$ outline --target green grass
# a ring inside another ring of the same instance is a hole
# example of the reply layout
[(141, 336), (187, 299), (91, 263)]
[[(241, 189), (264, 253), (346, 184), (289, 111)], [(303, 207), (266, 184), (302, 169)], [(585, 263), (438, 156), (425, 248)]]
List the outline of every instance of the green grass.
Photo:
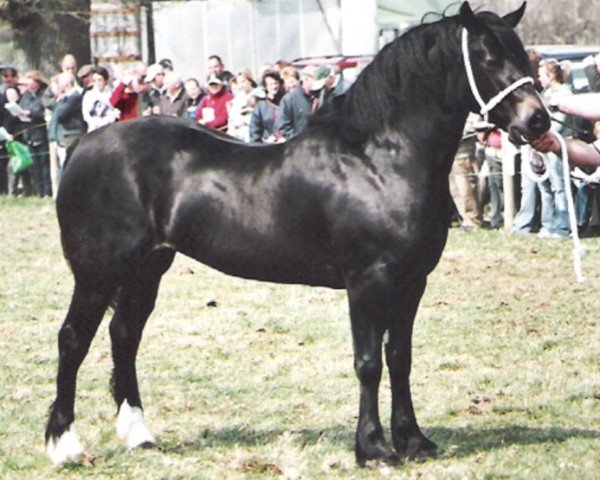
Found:
[[(488, 231), (469, 233), (452, 230), (446, 250), (422, 300), (414, 332), (413, 398), (421, 426), (440, 448), (440, 457), (422, 462), (410, 462), (399, 468), (356, 468), (352, 453), (358, 401), (345, 294), (325, 289), (252, 282), (228, 277), (179, 255), (163, 281), (157, 307), (145, 331), (138, 358), (138, 370), (148, 426), (158, 439), (157, 449), (127, 453), (115, 435), (115, 409), (108, 388), (111, 367), (107, 317), (103, 323), (79, 374), (76, 410), (78, 433), (93, 459), (92, 465), (54, 468), (43, 454), (43, 434), (48, 408), (54, 397), (57, 360), (56, 336), (71, 296), (72, 278), (62, 257), (53, 203), (34, 199), (0, 199), (0, 463), (0, 478), (5, 479), (227, 479), (298, 478), (365, 479), (377, 478), (436, 479), (593, 479), (600, 470), (600, 336), (597, 317), (600, 310), (600, 239), (585, 240), (584, 272), (588, 282), (578, 285), (571, 270), (571, 243)], [(387, 424), (390, 397), (386, 376), (381, 389), (381, 415)], [(206, 306), (213, 299), (218, 307)]]

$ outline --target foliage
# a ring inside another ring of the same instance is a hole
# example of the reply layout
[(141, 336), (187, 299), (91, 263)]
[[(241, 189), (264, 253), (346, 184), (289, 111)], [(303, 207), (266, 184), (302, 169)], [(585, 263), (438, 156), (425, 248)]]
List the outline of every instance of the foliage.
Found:
[[(534, 1), (528, 1), (526, 13), (517, 29), (517, 31), (525, 44), (575, 44), (582, 45), (586, 44), (597, 45), (600, 37), (600, 10), (596, 2), (589, 0), (554, 0), (550, 2)], [(472, 0), (471, 3), (499, 13), (505, 13), (517, 8), (522, 4), (524, 0)]]
[[(72, 279), (62, 256), (53, 204), (46, 199), (0, 199), (0, 279), (0, 478), (7, 479), (260, 479), (360, 479), (593, 479), (600, 469), (600, 342), (597, 313), (600, 309), (600, 239), (584, 240), (586, 284), (576, 284), (572, 271), (570, 241), (546, 240), (491, 231), (463, 232), (453, 228), (439, 268), (432, 274), (415, 325), (412, 381), (416, 412), (425, 431), (442, 449), (439, 459), (408, 463), (397, 469), (355, 467), (352, 449), (358, 401), (345, 294), (332, 290), (245, 281), (225, 276), (180, 255), (164, 279), (157, 307), (145, 331), (137, 364), (148, 424), (158, 440), (158, 449), (126, 452), (114, 434), (115, 408), (107, 391), (111, 367), (108, 322), (106, 317), (79, 374), (76, 414), (78, 432), (94, 458), (88, 466), (69, 465), (55, 470), (44, 456), (42, 445), (47, 409), (54, 395), (57, 360), (56, 336), (70, 298)], [(389, 418), (389, 386), (385, 376), (381, 392), (382, 418)]]
[(72, 53), (81, 61), (89, 62), (90, 54), (89, 29), (90, 7), (90, 0), (5, 0), (0, 5), (0, 17), (8, 21), (12, 29), (16, 53), (15, 64), (24, 65), (45, 71), (52, 72), (56, 71), (61, 57), (66, 53)]

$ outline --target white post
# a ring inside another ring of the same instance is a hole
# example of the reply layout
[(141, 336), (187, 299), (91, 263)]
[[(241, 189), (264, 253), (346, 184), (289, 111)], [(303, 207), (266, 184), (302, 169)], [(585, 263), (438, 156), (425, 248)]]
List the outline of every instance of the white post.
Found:
[(377, 4), (377, 0), (341, 0), (342, 53), (345, 55), (352, 55), (371, 54), (377, 52), (378, 40), (378, 28), (376, 22)]

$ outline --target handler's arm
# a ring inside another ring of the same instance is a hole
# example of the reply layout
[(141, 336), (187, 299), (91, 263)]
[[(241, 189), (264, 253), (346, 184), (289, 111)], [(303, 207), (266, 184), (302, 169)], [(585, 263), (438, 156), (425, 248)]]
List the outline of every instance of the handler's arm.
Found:
[(592, 121), (600, 119), (600, 93), (583, 93), (585, 94), (567, 95), (552, 99), (552, 103), (563, 113), (580, 116)]
[[(586, 167), (600, 167), (600, 140), (592, 144), (589, 144), (577, 139), (565, 139), (569, 163), (575, 166)], [(561, 147), (557, 139), (550, 132), (531, 142), (532, 147), (537, 150), (545, 153), (552, 152), (560, 156), (562, 156)]]

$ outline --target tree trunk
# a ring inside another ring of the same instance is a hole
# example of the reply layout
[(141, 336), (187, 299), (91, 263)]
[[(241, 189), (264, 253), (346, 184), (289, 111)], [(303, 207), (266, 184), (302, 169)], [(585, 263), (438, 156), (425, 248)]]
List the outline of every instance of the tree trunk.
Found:
[(90, 0), (8, 0), (5, 4), (5, 8), (0, 14), (10, 22), (14, 36), (14, 63), (24, 70), (31, 69), (38, 69), (49, 73), (58, 72), (60, 60), (66, 53), (74, 54), (80, 66), (90, 62), (91, 55), (90, 50), (89, 20), (90, 16)]

